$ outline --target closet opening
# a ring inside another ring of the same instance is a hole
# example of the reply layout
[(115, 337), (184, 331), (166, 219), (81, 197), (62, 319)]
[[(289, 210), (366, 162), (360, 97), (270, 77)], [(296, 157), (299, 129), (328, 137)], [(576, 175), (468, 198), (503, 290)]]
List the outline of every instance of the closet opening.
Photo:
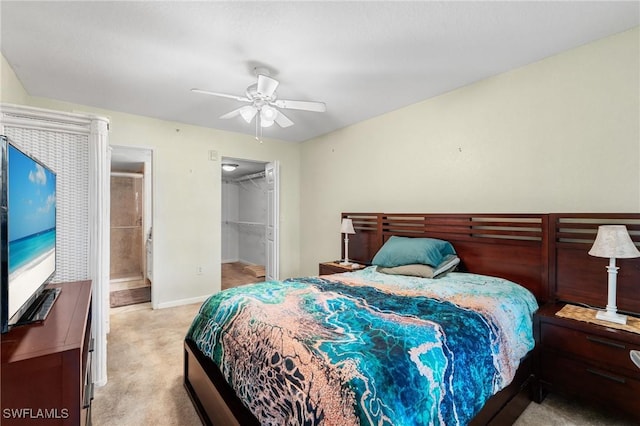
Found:
[(277, 163), (270, 163), (233, 158), (223, 157), (222, 162), (221, 219), (222, 217), (221, 234), (222, 249), (221, 290), (245, 284), (265, 281), (277, 275), (277, 192)]
[(152, 273), (151, 174), (151, 151), (146, 149), (116, 147), (112, 150), (110, 188), (110, 308), (120, 308), (133, 305), (149, 304), (151, 300)]

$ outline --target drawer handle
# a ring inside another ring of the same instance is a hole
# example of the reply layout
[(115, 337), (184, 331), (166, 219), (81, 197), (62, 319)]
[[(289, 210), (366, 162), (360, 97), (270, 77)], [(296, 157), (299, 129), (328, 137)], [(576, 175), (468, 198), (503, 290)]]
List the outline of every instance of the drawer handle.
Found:
[(623, 344), (596, 337), (591, 336), (587, 336), (586, 339), (592, 342), (601, 344), (621, 349), (626, 349), (626, 346)]
[(626, 383), (626, 379), (621, 377), (616, 376), (600, 371), (589, 368), (587, 368), (587, 371), (592, 374), (596, 375), (609, 380), (617, 382), (621, 384), (625, 384)]
[(640, 351), (636, 350), (631, 350), (630, 353), (630, 357), (633, 363), (639, 368), (640, 368)]

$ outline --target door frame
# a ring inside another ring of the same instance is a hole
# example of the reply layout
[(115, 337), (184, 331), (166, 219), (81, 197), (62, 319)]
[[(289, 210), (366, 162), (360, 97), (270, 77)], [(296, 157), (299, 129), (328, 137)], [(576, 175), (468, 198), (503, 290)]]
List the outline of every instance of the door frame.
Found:
[[(154, 217), (153, 176), (153, 166), (154, 148), (145, 146), (134, 146), (110, 145), (111, 155), (111, 165), (114, 161), (125, 163), (144, 163), (143, 184), (144, 185), (143, 192), (144, 203), (143, 210), (143, 230), (146, 240), (153, 227)], [(153, 282), (153, 262), (148, 266), (146, 256), (147, 251), (145, 246), (143, 253), (145, 256), (145, 268), (143, 276), (150, 279), (151, 283), (151, 304), (153, 309), (157, 309), (156, 295), (157, 289)], [(151, 240), (151, 253), (154, 253), (153, 238)], [(150, 274), (146, 273), (150, 270)]]
[[(280, 162), (276, 160), (268, 161), (257, 159), (237, 157), (237, 156), (220, 155), (220, 166), (225, 162), (242, 161), (261, 164), (265, 173), (265, 181), (267, 178), (268, 167), (274, 170), (275, 185), (274, 189), (272, 211), (267, 212), (267, 218), (271, 217), (274, 219), (273, 228), (273, 235), (274, 247), (273, 252), (275, 269), (272, 278), (276, 280), (280, 279), (280, 193), (281, 189), (280, 180)], [(269, 224), (265, 224), (265, 269), (268, 268), (268, 264), (267, 229)], [(223, 200), (223, 191), (220, 189), (220, 213), (222, 216)], [(223, 242), (222, 235), (222, 228), (220, 228), (220, 253), (222, 254), (222, 247)], [(221, 178), (220, 185), (224, 179), (221, 169), (220, 174)], [(221, 270), (220, 272), (219, 282), (222, 283)], [(267, 272), (265, 279), (268, 275)]]

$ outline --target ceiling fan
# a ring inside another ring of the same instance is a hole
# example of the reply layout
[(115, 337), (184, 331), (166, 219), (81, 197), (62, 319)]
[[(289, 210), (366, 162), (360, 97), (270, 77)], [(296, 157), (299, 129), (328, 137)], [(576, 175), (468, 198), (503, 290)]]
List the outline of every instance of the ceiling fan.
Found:
[(256, 139), (261, 140), (262, 128), (272, 126), (274, 122), (283, 128), (289, 127), (295, 123), (278, 109), (291, 109), (318, 112), (326, 112), (326, 103), (315, 101), (285, 100), (277, 98), (276, 90), (279, 85), (279, 81), (271, 77), (269, 72), (266, 68), (258, 67), (254, 69), (258, 81), (246, 88), (245, 97), (193, 88), (193, 92), (233, 99), (249, 104), (222, 115), (220, 119), (229, 119), (239, 115), (249, 124), (256, 116)]

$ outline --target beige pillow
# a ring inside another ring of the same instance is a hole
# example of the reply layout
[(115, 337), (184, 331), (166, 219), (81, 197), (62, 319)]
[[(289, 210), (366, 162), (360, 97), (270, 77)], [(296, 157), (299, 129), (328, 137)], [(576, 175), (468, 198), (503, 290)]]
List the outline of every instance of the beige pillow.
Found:
[(436, 268), (423, 264), (411, 264), (388, 268), (378, 267), (377, 272), (393, 275), (403, 275), (427, 278), (434, 278), (454, 270), (460, 262), (460, 259), (454, 255), (447, 255), (440, 264)]
[(414, 276), (428, 278), (433, 278), (434, 268), (427, 265), (421, 264), (410, 264), (396, 267), (386, 268), (378, 267), (377, 270), (378, 272), (392, 275), (401, 275)]

